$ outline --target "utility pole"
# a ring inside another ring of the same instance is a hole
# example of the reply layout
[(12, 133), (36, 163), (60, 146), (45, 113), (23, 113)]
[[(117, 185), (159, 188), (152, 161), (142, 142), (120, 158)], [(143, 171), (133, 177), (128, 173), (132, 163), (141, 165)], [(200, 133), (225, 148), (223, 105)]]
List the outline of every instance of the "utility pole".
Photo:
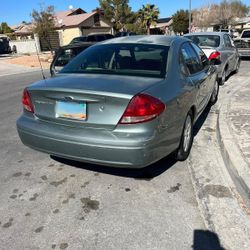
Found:
[(189, 33), (191, 33), (191, 0), (189, 0)]

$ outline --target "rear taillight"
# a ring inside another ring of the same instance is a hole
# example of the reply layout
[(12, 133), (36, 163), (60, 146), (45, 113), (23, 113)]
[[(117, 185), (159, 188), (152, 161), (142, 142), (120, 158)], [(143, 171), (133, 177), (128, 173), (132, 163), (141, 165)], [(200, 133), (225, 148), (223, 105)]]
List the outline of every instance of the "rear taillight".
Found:
[(25, 88), (23, 92), (22, 102), (23, 106), (24, 109), (29, 112), (34, 113), (34, 109), (32, 104), (30, 96), (26, 88)]
[(158, 116), (164, 111), (165, 107), (164, 103), (163, 103), (158, 99), (149, 95), (145, 94), (139, 94), (135, 96), (134, 96), (129, 103), (119, 123), (122, 124), (132, 124), (145, 122), (153, 119)]
[(209, 57), (209, 60), (216, 59), (220, 59), (220, 54), (221, 56), (220, 52), (216, 51), (214, 52), (212, 52)]

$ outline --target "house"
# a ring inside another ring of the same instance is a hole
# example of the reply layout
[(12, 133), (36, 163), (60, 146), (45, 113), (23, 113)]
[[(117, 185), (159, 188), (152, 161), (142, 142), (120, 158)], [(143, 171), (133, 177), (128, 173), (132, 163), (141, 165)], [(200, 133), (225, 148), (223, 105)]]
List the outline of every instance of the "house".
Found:
[[(48, 51), (50, 43), (51, 49), (55, 49), (61, 46), (66, 45), (75, 37), (86, 35), (92, 33), (113, 33), (113, 29), (111, 23), (110, 23), (104, 19), (103, 12), (99, 10), (95, 10), (90, 13), (86, 13), (85, 11), (80, 8), (75, 9), (71, 8), (71, 9), (64, 11), (57, 12), (54, 16), (55, 26), (56, 26), (55, 30), (50, 32), (49, 36), (46, 38), (49, 40), (49, 44), (47, 40), (40, 38), (33, 34), (33, 23), (24, 23), (11, 27), (14, 31), (15, 36), (17, 41), (13, 45), (17, 46), (19, 51), (24, 52), (22, 51), (34, 52), (34, 49), (29, 51), (27, 46), (28, 42), (36, 42), (36, 46), (39, 51)], [(25, 44), (25, 46), (21, 46), (21, 44)], [(32, 48), (35, 46), (29, 46)], [(25, 49), (22, 48), (25, 47)]]
[(247, 17), (239, 18), (238, 17), (235, 21), (235, 25), (234, 23), (233, 27), (238, 30), (247, 29), (247, 28), (250, 29), (250, 16)]
[(11, 29), (15, 32), (13, 32), (17, 40), (28, 40), (33, 39), (34, 35), (33, 34), (33, 25), (30, 23), (22, 23), (19, 25), (11, 26)]
[(172, 24), (173, 22), (172, 17), (167, 17), (169, 18), (160, 18), (157, 20), (157, 24), (156, 25), (152, 25), (150, 28), (150, 33), (153, 34), (158, 34), (173, 35)]
[(55, 13), (55, 20), (58, 34), (59, 32), (60, 45), (65, 45), (69, 43), (74, 37), (85, 35), (92, 33), (113, 33), (113, 29), (111, 23), (104, 19), (104, 17), (101, 11), (96, 10), (90, 13), (86, 13), (85, 11), (80, 8), (74, 9), (73, 8), (68, 10)]

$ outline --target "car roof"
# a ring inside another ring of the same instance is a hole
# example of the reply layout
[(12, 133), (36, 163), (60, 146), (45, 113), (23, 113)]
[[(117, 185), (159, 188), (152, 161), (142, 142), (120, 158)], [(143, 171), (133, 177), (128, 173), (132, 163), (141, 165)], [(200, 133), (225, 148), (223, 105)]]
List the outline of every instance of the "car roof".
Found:
[(96, 42), (84, 42), (80, 41), (78, 42), (77, 42), (63, 46), (60, 47), (60, 49), (69, 49), (81, 47), (90, 46), (96, 44)]
[(216, 35), (221, 36), (225, 34), (228, 34), (228, 32), (196, 32), (192, 33), (189, 33), (184, 35), (185, 37), (188, 36), (192, 36), (207, 35)]
[(157, 35), (138, 35), (134, 36), (127, 36), (115, 38), (108, 40), (103, 41), (97, 44), (116, 44), (129, 43), (148, 44), (155, 44), (169, 46), (175, 41), (180, 41), (178, 42), (185, 41), (190, 41), (187, 39), (179, 36), (175, 36)]

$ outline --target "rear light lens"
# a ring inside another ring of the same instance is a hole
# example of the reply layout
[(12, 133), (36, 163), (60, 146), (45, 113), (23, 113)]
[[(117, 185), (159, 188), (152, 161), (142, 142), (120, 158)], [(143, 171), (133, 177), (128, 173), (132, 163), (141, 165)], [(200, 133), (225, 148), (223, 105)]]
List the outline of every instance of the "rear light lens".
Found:
[(131, 124), (140, 123), (152, 120), (153, 119), (158, 116), (164, 111), (165, 107), (164, 103), (163, 103), (158, 99), (149, 95), (145, 94), (139, 94), (135, 96), (134, 96), (129, 103), (119, 123), (122, 124)]
[(216, 59), (220, 59), (220, 54), (221, 56), (220, 52), (216, 51), (214, 52), (212, 52), (209, 57), (209, 60)]
[(34, 109), (32, 104), (30, 96), (26, 88), (25, 88), (23, 92), (22, 102), (23, 106), (24, 109), (29, 112), (34, 113)]

